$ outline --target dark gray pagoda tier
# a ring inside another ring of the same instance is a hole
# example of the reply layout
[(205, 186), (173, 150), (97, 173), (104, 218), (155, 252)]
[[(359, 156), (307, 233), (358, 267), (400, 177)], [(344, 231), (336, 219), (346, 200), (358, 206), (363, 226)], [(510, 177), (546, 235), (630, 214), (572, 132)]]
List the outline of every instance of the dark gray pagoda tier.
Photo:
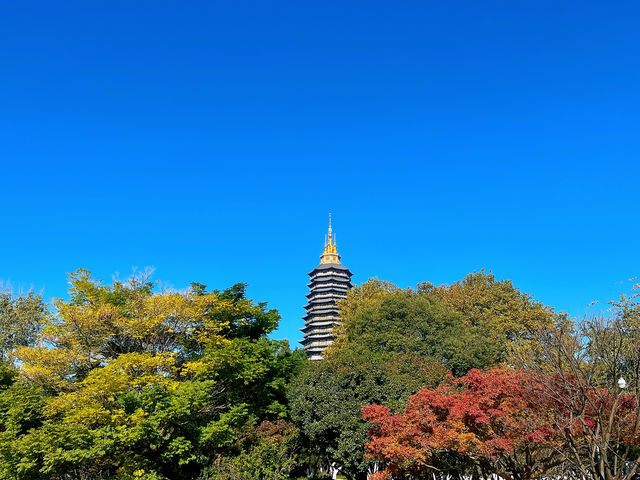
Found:
[(320, 264), (309, 273), (310, 279), (309, 287), (308, 302), (305, 306), (306, 314), (303, 318), (305, 323), (302, 329), (303, 335), (302, 346), (311, 360), (321, 360), (323, 350), (335, 340), (331, 329), (339, 322), (339, 312), (336, 302), (346, 297), (347, 292), (352, 286), (351, 281), (352, 273), (340, 263), (340, 259), (332, 231), (330, 219), (328, 234)]

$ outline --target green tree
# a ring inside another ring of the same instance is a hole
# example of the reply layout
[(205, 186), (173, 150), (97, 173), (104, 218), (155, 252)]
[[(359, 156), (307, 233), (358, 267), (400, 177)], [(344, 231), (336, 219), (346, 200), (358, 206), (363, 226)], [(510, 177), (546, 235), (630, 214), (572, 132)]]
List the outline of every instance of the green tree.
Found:
[(0, 361), (7, 363), (11, 361), (12, 352), (16, 347), (32, 345), (36, 341), (38, 334), (44, 323), (47, 311), (42, 297), (32, 291), (15, 296), (8, 290), (0, 291)]
[[(223, 291), (208, 292), (204, 286), (196, 284), (187, 292), (154, 292), (154, 284), (144, 275), (108, 286), (95, 279), (85, 270), (71, 274), (69, 301), (56, 301), (56, 314), (49, 319), (35, 345), (17, 348), (20, 377), (0, 393), (0, 413), (4, 429), (0, 438), (0, 477), (10, 479), (54, 480), (71, 479), (195, 479), (220, 456), (242, 454), (244, 433), (265, 420), (276, 421), (286, 415), (286, 393), (288, 382), (306, 360), (300, 352), (291, 352), (286, 341), (269, 340), (265, 335), (276, 327), (280, 316), (263, 303), (255, 303), (245, 297), (245, 285), (240, 284)], [(28, 399), (23, 406), (15, 406), (19, 394)]]
[(530, 295), (521, 292), (508, 280), (496, 280), (492, 274), (476, 272), (453, 284), (435, 287), (429, 283), (419, 284), (417, 289), (401, 289), (388, 282), (371, 280), (351, 290), (340, 306), (342, 323), (336, 329), (337, 339), (327, 353), (344, 349), (365, 351), (408, 352), (429, 357), (437, 357), (457, 376), (464, 375), (469, 369), (495, 365), (505, 360), (515, 342), (521, 344), (535, 335), (539, 328), (553, 325), (557, 318), (552, 309), (532, 299)]
[(451, 309), (461, 315), (465, 326), (478, 329), (491, 334), (491, 340), (497, 342), (500, 347), (500, 361), (505, 360), (514, 342), (521, 342), (533, 339), (540, 328), (552, 327), (561, 316), (555, 314), (552, 308), (534, 300), (532, 296), (519, 290), (510, 280), (497, 280), (493, 274), (481, 271), (468, 274), (465, 278), (452, 284), (435, 287), (427, 283), (418, 286), (419, 291), (433, 294), (444, 300)]
[(232, 456), (219, 456), (214, 461), (202, 474), (201, 480), (288, 480), (297, 466), (297, 455), (300, 445), (299, 432), (295, 426), (284, 420), (279, 420), (275, 422), (264, 421), (256, 428), (251, 428), (241, 440), (243, 447), (240, 452)]
[(335, 352), (343, 350), (356, 351), (366, 355), (370, 352), (409, 353), (425, 357), (436, 357), (455, 374), (463, 374), (471, 368), (495, 364), (502, 360), (502, 348), (500, 343), (487, 340), (495, 335), (490, 327), (485, 325), (472, 325), (466, 322), (462, 314), (451, 308), (438, 293), (431, 289), (400, 289), (389, 283), (371, 280), (361, 286), (355, 287), (341, 304), (341, 324), (336, 328), (337, 340), (327, 352), (329, 357)]
[(317, 460), (309, 466), (316, 471), (327, 471), (334, 463), (348, 479), (366, 479), (367, 473), (373, 466), (373, 462), (364, 456), (364, 446), (366, 442), (368, 425), (361, 419), (361, 409), (368, 404), (377, 403), (388, 405), (395, 409), (402, 408), (407, 398), (422, 387), (436, 384), (444, 378), (447, 371), (439, 361), (408, 353), (356, 352), (346, 350), (333, 353), (328, 359), (310, 364), (293, 382), (290, 393), (291, 417), (304, 433), (307, 440), (307, 458)]

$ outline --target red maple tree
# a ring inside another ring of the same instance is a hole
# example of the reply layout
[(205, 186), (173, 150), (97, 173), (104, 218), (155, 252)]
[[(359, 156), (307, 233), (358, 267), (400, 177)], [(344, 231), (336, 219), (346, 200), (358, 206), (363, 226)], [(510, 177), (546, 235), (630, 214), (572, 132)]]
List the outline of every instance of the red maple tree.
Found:
[(507, 480), (528, 480), (536, 477), (565, 461), (567, 457), (562, 453), (566, 439), (564, 432), (565, 422), (558, 420), (561, 413), (556, 402), (548, 395), (536, 388), (535, 380), (525, 372), (501, 367), (488, 370), (472, 370), (462, 378), (454, 379), (434, 389), (423, 389), (409, 399), (406, 409), (402, 414), (393, 414), (384, 406), (374, 405), (363, 408), (363, 417), (372, 423), (370, 442), (366, 445), (369, 455), (384, 462), (387, 467), (373, 478), (379, 480), (405, 473), (419, 474), (441, 472), (438, 456), (445, 452), (456, 454), (469, 460), (482, 475), (495, 474)]

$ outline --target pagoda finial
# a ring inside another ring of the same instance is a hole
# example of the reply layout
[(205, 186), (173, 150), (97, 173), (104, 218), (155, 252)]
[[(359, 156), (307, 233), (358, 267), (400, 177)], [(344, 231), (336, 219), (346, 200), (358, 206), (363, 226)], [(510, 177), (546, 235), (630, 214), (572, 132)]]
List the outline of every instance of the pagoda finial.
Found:
[(340, 256), (337, 252), (337, 246), (335, 241), (335, 237), (332, 230), (331, 217), (331, 213), (329, 213), (329, 221), (328, 234), (325, 240), (324, 252), (321, 256), (321, 263), (340, 263)]

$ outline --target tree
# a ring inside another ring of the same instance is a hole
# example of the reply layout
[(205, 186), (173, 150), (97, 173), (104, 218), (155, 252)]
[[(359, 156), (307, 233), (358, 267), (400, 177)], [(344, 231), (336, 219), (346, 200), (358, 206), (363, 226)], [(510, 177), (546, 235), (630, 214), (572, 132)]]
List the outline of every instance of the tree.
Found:
[[(511, 352), (515, 343), (522, 345), (535, 342), (535, 333), (541, 329), (555, 325), (563, 317), (554, 312), (552, 308), (534, 300), (532, 296), (519, 290), (510, 280), (497, 280), (493, 274), (482, 271), (468, 274), (465, 278), (450, 285), (433, 286), (427, 283), (418, 286), (419, 291), (428, 292), (440, 298), (455, 312), (459, 314), (465, 327), (479, 334), (483, 339), (482, 344), (493, 346), (483, 365), (477, 363), (470, 366), (476, 368), (497, 364), (506, 360)], [(462, 375), (465, 371), (453, 368), (454, 374)]]
[(312, 470), (328, 471), (331, 466), (337, 467), (348, 479), (366, 479), (368, 472), (373, 471), (374, 462), (364, 457), (364, 447), (368, 427), (361, 417), (361, 408), (372, 402), (388, 404), (395, 408), (401, 408), (409, 395), (426, 385), (432, 385), (444, 379), (447, 370), (437, 361), (411, 354), (370, 353), (366, 355), (347, 351), (335, 353), (325, 360), (311, 363), (293, 382), (289, 396), (292, 420), (301, 428), (307, 439), (308, 457), (318, 461), (310, 466)]
[(513, 362), (526, 368), (536, 377), (536, 393), (544, 395), (542, 401), (552, 400), (556, 403), (555, 410), (567, 414), (555, 417), (555, 427), (564, 431), (567, 447), (561, 453), (581, 477), (597, 480), (624, 480), (633, 478), (640, 470), (639, 446), (640, 442), (640, 307), (637, 302), (638, 293), (611, 303), (611, 309), (606, 313), (587, 317), (579, 322), (567, 320), (555, 327), (539, 330), (536, 348), (526, 348), (516, 351)]
[[(385, 463), (387, 468), (374, 477), (382, 479), (410, 474), (421, 475), (438, 475), (444, 471), (460, 479), (468, 468), (475, 467), (484, 479), (493, 474), (507, 480), (529, 480), (539, 477), (562, 463), (565, 458), (560, 452), (565, 445), (564, 433), (554, 425), (554, 402), (530, 388), (532, 380), (525, 371), (502, 368), (483, 370), (473, 370), (461, 378), (453, 379), (433, 389), (423, 389), (411, 397), (403, 413), (393, 415), (386, 406), (374, 405), (363, 408), (363, 416), (373, 424), (367, 449), (372, 457)], [(458, 470), (451, 470), (450, 459), (458, 456)]]
[(510, 281), (497, 281), (493, 275), (479, 272), (471, 274), (455, 284), (436, 287), (428, 283), (419, 284), (417, 289), (401, 289), (388, 282), (372, 280), (352, 289), (340, 306), (341, 323), (335, 330), (337, 338), (326, 354), (343, 349), (350, 349), (366, 351), (407, 352), (440, 359), (458, 377), (473, 368), (496, 365), (505, 360), (514, 342), (522, 343), (542, 327), (556, 323), (556, 317), (550, 308), (532, 300), (530, 296), (517, 290)]
[(203, 473), (201, 480), (287, 480), (292, 478), (290, 474), (297, 466), (297, 455), (299, 447), (299, 433), (296, 427), (284, 420), (279, 420), (275, 422), (264, 421), (256, 428), (250, 429), (242, 440), (243, 448), (241, 452), (233, 456), (219, 456)]
[(335, 328), (336, 340), (326, 353), (328, 359), (334, 352), (345, 351), (359, 352), (365, 356), (372, 352), (407, 353), (420, 356), (437, 358), (449, 369), (461, 374), (471, 368), (495, 363), (499, 358), (499, 353), (495, 348), (495, 343), (485, 341), (490, 332), (466, 327), (461, 316), (455, 312), (440, 298), (429, 291), (398, 288), (387, 282), (370, 280), (361, 286), (354, 287), (340, 305), (341, 323)]
[(508, 340), (513, 340), (527, 336), (536, 331), (542, 326), (552, 325), (554, 318), (552, 309), (533, 299), (531, 295), (522, 292), (509, 280), (497, 280), (493, 274), (482, 271), (468, 274), (465, 278), (450, 285), (432, 287), (428, 284), (419, 285), (419, 290), (430, 291), (440, 297), (455, 311), (461, 313), (466, 323), (470, 325), (485, 325), (490, 327)]
[[(146, 274), (108, 286), (91, 277), (90, 272), (81, 270), (70, 275), (70, 299), (56, 301), (56, 314), (50, 317), (35, 345), (16, 349), (20, 365), (18, 380), (0, 394), (0, 412), (5, 430), (0, 437), (0, 477), (9, 479), (58, 480), (136, 479), (140, 480), (195, 479), (219, 456), (241, 454), (243, 433), (266, 420), (275, 422), (286, 415), (286, 393), (288, 382), (305, 360), (300, 352), (291, 352), (286, 342), (270, 340), (265, 335), (277, 326), (279, 314), (262, 303), (255, 303), (245, 297), (245, 285), (240, 284), (223, 291), (208, 292), (203, 285), (195, 284), (190, 290), (157, 292)], [(12, 406), (17, 394), (25, 394), (30, 399), (25, 410)]]
[(12, 352), (16, 347), (33, 345), (44, 323), (47, 312), (45, 304), (41, 296), (31, 291), (25, 294), (15, 296), (8, 290), (0, 291), (0, 361), (6, 363), (11, 361)]

